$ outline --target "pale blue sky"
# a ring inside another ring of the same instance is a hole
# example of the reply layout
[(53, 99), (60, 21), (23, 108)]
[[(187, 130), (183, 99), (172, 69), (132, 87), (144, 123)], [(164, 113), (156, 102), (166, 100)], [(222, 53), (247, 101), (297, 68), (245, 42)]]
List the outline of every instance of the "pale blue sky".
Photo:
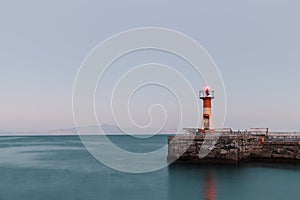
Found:
[[(175, 1), (161, 1), (157, 0), (145, 1), (138, 0), (120, 1), (26, 1), (0, 0), (0, 92), (0, 129), (11, 130), (41, 130), (73, 127), (71, 98), (73, 82), (77, 71), (82, 61), (95, 46), (108, 37), (121, 31), (133, 28), (149, 26), (162, 27), (174, 29), (189, 35), (204, 46), (218, 65), (225, 84), (228, 100), (228, 111), (225, 126), (237, 129), (243, 129), (253, 127), (268, 127), (274, 130), (300, 130), (300, 108), (299, 104), (300, 66), (300, 22), (299, 1), (283, 0), (219, 1), (215, 0)], [(196, 85), (203, 83), (190, 73), (191, 81), (196, 90), (202, 89)], [(139, 58), (149, 61), (154, 57), (144, 57), (140, 54)], [(176, 122), (176, 116), (171, 121), (170, 126)], [(152, 87), (150, 94), (156, 94)], [(106, 122), (110, 124), (109, 117)]]

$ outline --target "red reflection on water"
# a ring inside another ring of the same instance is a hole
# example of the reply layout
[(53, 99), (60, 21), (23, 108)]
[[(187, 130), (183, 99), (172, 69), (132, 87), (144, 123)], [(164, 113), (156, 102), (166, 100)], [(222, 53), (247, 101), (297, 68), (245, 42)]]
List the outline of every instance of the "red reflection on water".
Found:
[(217, 200), (216, 191), (216, 185), (215, 180), (212, 174), (213, 173), (208, 172), (206, 177), (205, 180), (205, 200)]

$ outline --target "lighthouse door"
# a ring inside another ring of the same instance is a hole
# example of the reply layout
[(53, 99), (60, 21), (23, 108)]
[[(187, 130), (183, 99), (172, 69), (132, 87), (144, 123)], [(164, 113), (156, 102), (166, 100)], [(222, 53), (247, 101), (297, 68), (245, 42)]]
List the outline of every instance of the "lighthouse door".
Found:
[(204, 130), (209, 130), (209, 117), (205, 116), (203, 119), (204, 121)]

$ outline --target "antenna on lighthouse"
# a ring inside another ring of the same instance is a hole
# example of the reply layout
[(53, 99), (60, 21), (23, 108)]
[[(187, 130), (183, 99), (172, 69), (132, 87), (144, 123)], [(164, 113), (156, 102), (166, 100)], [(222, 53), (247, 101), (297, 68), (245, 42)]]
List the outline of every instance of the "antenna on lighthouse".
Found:
[(212, 99), (214, 99), (214, 91), (212, 90), (207, 86), (206, 85), (205, 89), (200, 91), (199, 94), (199, 98), (203, 100), (203, 114), (201, 130), (202, 133), (210, 132), (214, 132), (215, 130), (213, 125), (212, 106)]

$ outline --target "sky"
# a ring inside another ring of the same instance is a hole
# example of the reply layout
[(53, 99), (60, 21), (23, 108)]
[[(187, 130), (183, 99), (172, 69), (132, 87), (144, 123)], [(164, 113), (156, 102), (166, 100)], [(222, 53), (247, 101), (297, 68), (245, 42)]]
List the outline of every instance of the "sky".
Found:
[[(0, 0), (0, 129), (16, 131), (29, 130), (47, 130), (74, 127), (72, 108), (72, 90), (77, 71), (85, 58), (96, 45), (113, 35), (129, 29), (145, 27), (161, 27), (175, 30), (190, 36), (204, 47), (216, 63), (223, 79), (227, 97), (227, 108), (225, 127), (236, 129), (244, 129), (254, 127), (267, 127), (273, 130), (281, 130), (300, 131), (300, 108), (299, 104), (300, 66), (300, 23), (299, 0), (259, 0), (243, 1), (233, 0), (219, 1), (215, 0), (167, 1), (154, 0), (150, 1), (133, 0), (121, 1), (88, 1), (80, 0), (26, 1)], [(176, 126), (179, 120), (176, 102), (173, 96), (160, 88), (150, 87), (135, 96), (132, 116), (144, 126), (150, 118), (145, 113), (151, 103), (162, 101), (170, 112), (168, 119), (168, 129)], [(203, 81), (189, 70), (181, 60), (167, 54), (145, 50), (119, 62), (119, 66), (127, 66), (122, 69), (130, 69), (131, 65), (146, 62), (167, 62), (187, 76), (196, 92), (203, 88)], [(103, 119), (102, 123), (113, 124), (111, 116), (101, 103), (101, 91), (95, 95), (99, 100), (96, 106)], [(114, 82), (109, 77), (120, 73), (117, 66), (106, 79), (107, 91), (113, 87)], [(218, 110), (214, 110), (214, 115), (218, 115)]]

